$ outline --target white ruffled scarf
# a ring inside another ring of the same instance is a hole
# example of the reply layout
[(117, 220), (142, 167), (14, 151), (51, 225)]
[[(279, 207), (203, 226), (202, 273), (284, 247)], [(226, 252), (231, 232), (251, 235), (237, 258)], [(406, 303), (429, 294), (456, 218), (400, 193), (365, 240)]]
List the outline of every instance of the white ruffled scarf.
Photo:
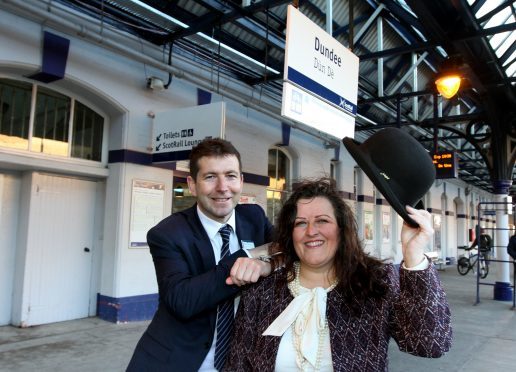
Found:
[(289, 327), (294, 324), (293, 332), (301, 339), (300, 345), (300, 350), (303, 357), (315, 368), (317, 364), (322, 334), (326, 331), (327, 325), (326, 317), (327, 293), (334, 289), (338, 282), (335, 282), (326, 289), (318, 287), (300, 293), (299, 274), (299, 263), (295, 262), (296, 275), (295, 280), (289, 283), (289, 288), (294, 298), (287, 307), (273, 322), (263, 333), (264, 336), (282, 336)]

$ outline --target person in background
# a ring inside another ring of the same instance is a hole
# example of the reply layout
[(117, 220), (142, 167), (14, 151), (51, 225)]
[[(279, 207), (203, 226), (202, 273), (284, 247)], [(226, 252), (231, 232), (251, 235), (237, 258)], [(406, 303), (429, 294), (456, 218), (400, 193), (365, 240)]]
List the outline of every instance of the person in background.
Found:
[(399, 269), (366, 254), (361, 246), (353, 213), (340, 196), (332, 179), (305, 180), (297, 187), (282, 207), (275, 227), (276, 235), (270, 246), (271, 252), (283, 252), (274, 272), (243, 291), (235, 322), (235, 328), (230, 351), (224, 370), (232, 372), (269, 371), (386, 371), (389, 340), (393, 337), (402, 351), (421, 357), (438, 358), (451, 348), (452, 336), (450, 310), (435, 267), (423, 253), (433, 234), (430, 215), (427, 211), (407, 207), (408, 215), (420, 226), (416, 228), (404, 224), (401, 233), (403, 260)]
[(232, 327), (236, 295), (240, 293), (239, 286), (255, 282), (262, 276), (270, 275), (271, 264), (253, 258), (268, 252), (265, 243), (270, 242), (273, 228), (259, 205), (238, 205), (243, 185), (242, 168), (240, 154), (230, 142), (220, 139), (206, 139), (193, 148), (190, 157), (190, 175), (187, 179), (189, 189), (196, 198), (196, 205), (166, 218), (148, 232), (147, 239), (155, 268), (159, 291), (159, 302), (157, 311), (137, 345), (126, 371), (179, 371), (183, 372), (220, 370), (225, 359)]
[(480, 252), (490, 252), (492, 247), (492, 240), (491, 235), (487, 234), (486, 229), (482, 228), (479, 237), (475, 237), (475, 238), (470, 247), (470, 249), (474, 248), (478, 246)]
[(516, 233), (510, 237), (509, 242), (507, 248), (507, 252), (512, 259), (516, 261)]

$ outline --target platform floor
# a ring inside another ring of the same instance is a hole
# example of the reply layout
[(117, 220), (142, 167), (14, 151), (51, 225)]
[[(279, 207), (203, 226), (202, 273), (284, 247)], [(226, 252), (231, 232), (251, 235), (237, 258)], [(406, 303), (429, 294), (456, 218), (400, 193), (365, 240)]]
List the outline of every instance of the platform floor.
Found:
[[(415, 357), (399, 352), (393, 341), (389, 350), (389, 367), (391, 372), (403, 371), (492, 372), (516, 370), (516, 312), (512, 307), (512, 302), (493, 301), (493, 286), (480, 285), (480, 303), (475, 306), (476, 294), (476, 279), (471, 273), (466, 276), (459, 276), (454, 266), (446, 266), (440, 273), (451, 306), (454, 336), (453, 347), (449, 353), (438, 359), (428, 359)], [(23, 329), (9, 326), (0, 327), (0, 371), (18, 372), (33, 371), (41, 372), (80, 371), (89, 372), (124, 371), (137, 341), (149, 322), (140, 322), (124, 324), (113, 324), (95, 317), (32, 327)], [(494, 283), (495, 277), (491, 273), (489, 278)]]

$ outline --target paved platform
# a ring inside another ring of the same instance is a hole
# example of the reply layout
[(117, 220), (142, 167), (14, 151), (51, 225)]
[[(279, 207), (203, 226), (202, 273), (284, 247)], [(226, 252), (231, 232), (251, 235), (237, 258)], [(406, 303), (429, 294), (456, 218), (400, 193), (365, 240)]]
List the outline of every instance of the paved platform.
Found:
[[(439, 272), (450, 302), (453, 322), (454, 338), (452, 350), (440, 359), (428, 359), (415, 357), (399, 352), (394, 342), (390, 344), (389, 359), (390, 372), (411, 371), (483, 372), (514, 371), (516, 367), (516, 312), (512, 308), (512, 302), (493, 301), (493, 287), (484, 285), (480, 287), (480, 303), (475, 306), (476, 294), (476, 279), (471, 273), (466, 276), (459, 276), (454, 266), (445, 266), (445, 270)], [(19, 372), (35, 371), (39, 372), (82, 371), (87, 372), (124, 371), (137, 341), (149, 322), (142, 322), (123, 324), (113, 324), (94, 317), (27, 328), (23, 329), (9, 326), (0, 327), (0, 371)], [(490, 272), (491, 280), (496, 280)]]

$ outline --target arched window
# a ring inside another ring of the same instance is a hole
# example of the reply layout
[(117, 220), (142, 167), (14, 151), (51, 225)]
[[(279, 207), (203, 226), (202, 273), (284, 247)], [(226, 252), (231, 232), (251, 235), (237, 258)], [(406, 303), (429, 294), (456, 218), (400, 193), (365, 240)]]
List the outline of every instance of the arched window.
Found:
[(271, 221), (275, 221), (276, 216), (284, 202), (288, 196), (288, 191), (290, 188), (290, 160), (282, 150), (278, 148), (271, 148), (268, 153), (268, 169), (269, 185), (267, 188), (267, 216)]
[(1, 78), (0, 83), (0, 147), (6, 147), (53, 155), (97, 161), (102, 161), (102, 148), (104, 132), (104, 118), (99, 114), (73, 98), (68, 97), (45, 87), (24, 82)]

